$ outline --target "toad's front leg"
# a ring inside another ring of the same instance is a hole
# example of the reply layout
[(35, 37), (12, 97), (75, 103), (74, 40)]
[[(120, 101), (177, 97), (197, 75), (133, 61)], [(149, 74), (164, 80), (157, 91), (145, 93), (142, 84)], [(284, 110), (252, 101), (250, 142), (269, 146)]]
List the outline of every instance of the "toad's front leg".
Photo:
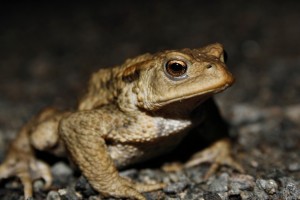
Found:
[(114, 120), (108, 115), (100, 110), (94, 110), (92, 111), (85, 111), (74, 113), (63, 119), (60, 125), (60, 134), (73, 158), (81, 170), (84, 175), (95, 190), (106, 196), (111, 196), (123, 198), (131, 198), (141, 200), (145, 199), (143, 195), (139, 192), (153, 191), (162, 188), (162, 184), (149, 185), (143, 184), (136, 184), (120, 176), (114, 164), (112, 159), (108, 153), (107, 147), (104, 139), (107, 135), (114, 127)]

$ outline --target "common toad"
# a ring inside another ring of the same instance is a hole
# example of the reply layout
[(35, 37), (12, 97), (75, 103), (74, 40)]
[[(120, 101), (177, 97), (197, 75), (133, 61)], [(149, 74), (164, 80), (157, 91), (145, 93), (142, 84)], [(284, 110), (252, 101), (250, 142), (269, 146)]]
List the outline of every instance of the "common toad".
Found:
[[(95, 190), (106, 196), (144, 200), (146, 198), (140, 193), (161, 189), (165, 185), (160, 183), (150, 185), (141, 183), (135, 183), (118, 175), (118, 169), (146, 160), (169, 151), (176, 147), (190, 130), (207, 121), (215, 127), (221, 127), (217, 130), (225, 133), (224, 124), (211, 97), (229, 87), (234, 81), (233, 77), (225, 66), (223, 48), (221, 44), (213, 44), (202, 48), (163, 51), (155, 54), (144, 54), (133, 59), (129, 59), (123, 64), (114, 68), (102, 69), (92, 75), (89, 83), (87, 92), (80, 102), (77, 111), (59, 111), (48, 108), (42, 112), (23, 127), (15, 140), (11, 144), (6, 158), (0, 167), (0, 178), (15, 176), (19, 177), (24, 187), (24, 196), (27, 198), (33, 196), (32, 181), (37, 178), (43, 178), (45, 182), (45, 188), (50, 187), (52, 180), (49, 165), (34, 157), (34, 150), (46, 150), (61, 155), (67, 150), (84, 175)], [(223, 139), (196, 155), (186, 166), (191, 166), (208, 160), (213, 162), (208, 174), (213, 173), (219, 165), (226, 164), (241, 169), (233, 160), (230, 155), (229, 140)]]

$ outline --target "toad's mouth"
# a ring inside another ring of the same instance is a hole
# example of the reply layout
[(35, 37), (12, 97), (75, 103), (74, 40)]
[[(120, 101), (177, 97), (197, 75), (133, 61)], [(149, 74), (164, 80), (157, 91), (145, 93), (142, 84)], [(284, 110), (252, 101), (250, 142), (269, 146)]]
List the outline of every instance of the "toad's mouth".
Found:
[(220, 87), (217, 87), (205, 90), (206, 91), (201, 92), (186, 94), (183, 96), (179, 96), (174, 98), (157, 101), (156, 104), (160, 106), (170, 104), (176, 102), (182, 102), (186, 100), (193, 99), (197, 99), (197, 103), (198, 105), (202, 103), (209, 98), (215, 94), (219, 93), (223, 91), (232, 85), (228, 83)]

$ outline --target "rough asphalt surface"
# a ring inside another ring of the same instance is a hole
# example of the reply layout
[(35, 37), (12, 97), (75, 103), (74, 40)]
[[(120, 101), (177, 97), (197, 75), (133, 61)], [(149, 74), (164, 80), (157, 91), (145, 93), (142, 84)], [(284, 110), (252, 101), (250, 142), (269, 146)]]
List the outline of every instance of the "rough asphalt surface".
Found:
[[(61, 108), (74, 108), (79, 97), (84, 91), (89, 74), (101, 67), (110, 66), (122, 63), (125, 59), (147, 52), (154, 52), (165, 49), (194, 48), (215, 42), (223, 43), (228, 53), (228, 65), (235, 76), (237, 81), (233, 87), (216, 97), (224, 116), (231, 124), (237, 135), (234, 147), (234, 155), (247, 171), (243, 175), (227, 167), (223, 167), (207, 181), (203, 180), (203, 175), (210, 165), (203, 165), (177, 172), (164, 172), (160, 166), (164, 163), (159, 160), (126, 169), (120, 173), (140, 182), (163, 181), (169, 185), (163, 190), (144, 194), (149, 199), (189, 200), (198, 199), (212, 200), (231, 199), (273, 199), (300, 200), (300, 24), (300, 1), (188, 1), (150, 1), (133, 4), (113, 2), (85, 4), (75, 3), (71, 5), (59, 3), (55, 4), (1, 3), (0, 12), (0, 162), (3, 160), (6, 148), (23, 123), (45, 106), (54, 105)], [(42, 154), (51, 165), (54, 176), (53, 187), (48, 191), (41, 190), (43, 181), (35, 181), (34, 186), (36, 191), (34, 199), (104, 199), (91, 189), (84, 178), (70, 164), (67, 160), (61, 160)], [(0, 181), (0, 199), (16, 200), (22, 198), (22, 187), (17, 179)], [(206, 145), (199, 141), (199, 146)]]

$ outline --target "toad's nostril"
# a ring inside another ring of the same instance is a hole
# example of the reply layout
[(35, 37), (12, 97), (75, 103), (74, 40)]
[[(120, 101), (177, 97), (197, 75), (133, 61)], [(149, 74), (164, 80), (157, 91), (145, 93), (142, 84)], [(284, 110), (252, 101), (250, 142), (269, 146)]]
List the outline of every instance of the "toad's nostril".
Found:
[(211, 64), (209, 64), (205, 67), (208, 69), (215, 67)]

